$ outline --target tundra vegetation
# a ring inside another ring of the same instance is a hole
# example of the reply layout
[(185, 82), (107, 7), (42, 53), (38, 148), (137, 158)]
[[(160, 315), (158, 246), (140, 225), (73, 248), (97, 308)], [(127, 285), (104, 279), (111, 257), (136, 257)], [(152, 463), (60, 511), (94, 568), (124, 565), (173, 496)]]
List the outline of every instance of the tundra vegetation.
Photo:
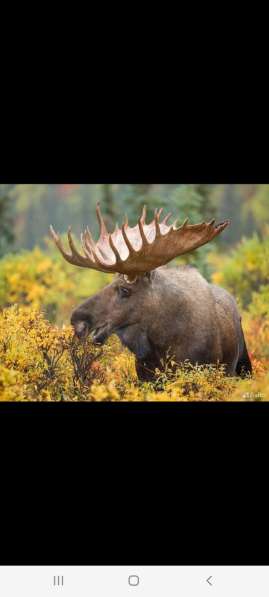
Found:
[[(135, 357), (128, 349), (123, 347), (118, 337), (113, 334), (102, 346), (93, 344), (91, 335), (80, 340), (75, 337), (70, 322), (70, 315), (78, 305), (104, 288), (113, 281), (113, 274), (73, 267), (64, 261), (47, 237), (26, 249), (6, 248), (0, 262), (0, 399), (4, 401), (181, 401), (223, 401), (268, 400), (269, 374), (269, 228), (266, 222), (266, 207), (269, 203), (268, 189), (264, 185), (254, 189), (253, 201), (247, 197), (239, 203), (246, 216), (246, 226), (250, 226), (250, 233), (225, 246), (224, 237), (200, 248), (194, 253), (179, 257), (172, 265), (193, 262), (209, 281), (226, 289), (236, 298), (242, 318), (242, 325), (253, 368), (253, 375), (245, 378), (226, 376), (223, 366), (195, 366), (187, 360), (179, 367), (175, 366), (175, 357), (169, 350), (162, 360), (160, 368), (156, 367), (154, 380), (142, 381), (138, 379), (135, 364)], [(201, 210), (203, 194), (192, 188), (188, 193), (192, 224), (201, 221), (201, 214), (206, 217), (215, 216), (211, 208), (208, 214)], [(187, 215), (182, 197), (182, 190), (178, 184), (173, 200), (176, 207), (175, 215), (181, 214), (180, 199), (184, 208), (183, 217)], [(227, 216), (232, 218), (233, 214), (221, 206), (220, 218)], [(255, 219), (258, 205), (257, 225), (252, 230), (249, 222)], [(11, 241), (14, 230), (8, 232), (7, 243)], [(158, 198), (155, 194), (151, 203), (155, 205)], [(213, 204), (219, 205), (215, 194)], [(15, 242), (19, 242), (15, 229)], [(21, 219), (16, 225), (23, 226)], [(115, 219), (112, 211), (111, 222)], [(168, 200), (165, 208), (170, 207)], [(25, 202), (29, 194), (24, 196)], [(52, 216), (49, 223), (54, 221)]]

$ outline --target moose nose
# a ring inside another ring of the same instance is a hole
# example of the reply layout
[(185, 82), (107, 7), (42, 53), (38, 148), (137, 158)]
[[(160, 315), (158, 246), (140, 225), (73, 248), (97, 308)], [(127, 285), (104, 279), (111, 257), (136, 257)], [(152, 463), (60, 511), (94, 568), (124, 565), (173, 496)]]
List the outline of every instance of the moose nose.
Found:
[(82, 338), (86, 336), (89, 330), (89, 327), (87, 322), (85, 321), (77, 321), (73, 323), (74, 330), (76, 335), (78, 338)]
[(86, 337), (92, 327), (92, 318), (89, 312), (85, 308), (79, 307), (72, 312), (71, 317), (71, 325), (73, 326), (75, 334), (79, 338)]

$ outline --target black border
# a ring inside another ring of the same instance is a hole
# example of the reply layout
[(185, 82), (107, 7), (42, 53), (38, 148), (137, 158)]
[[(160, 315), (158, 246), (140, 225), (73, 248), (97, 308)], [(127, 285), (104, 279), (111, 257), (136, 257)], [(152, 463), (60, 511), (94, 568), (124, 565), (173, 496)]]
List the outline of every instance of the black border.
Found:
[(176, 105), (176, 115), (173, 111), (174, 105), (164, 105), (161, 114), (156, 114), (156, 104), (152, 104), (150, 112), (141, 115), (135, 110), (126, 115), (121, 106), (121, 114), (113, 105), (107, 106), (101, 114), (89, 112), (82, 122), (83, 115), (77, 110), (77, 123), (69, 117), (64, 121), (64, 106), (61, 114), (57, 114), (57, 120), (45, 118), (46, 114), (34, 124), (30, 119), (18, 122), (14, 113), (10, 119), (3, 122), (0, 151), (1, 166), (0, 181), (4, 183), (112, 183), (226, 183), (268, 183), (268, 164), (266, 146), (264, 142), (267, 138), (267, 116), (261, 123), (261, 107), (256, 112), (257, 122), (247, 118), (242, 106), (234, 105), (235, 113), (228, 112), (227, 106), (221, 108), (219, 98), (207, 106), (203, 103), (202, 113), (197, 110), (197, 105), (189, 105), (190, 114), (186, 106)]
[(3, 497), (0, 564), (42, 565), (57, 564), (73, 565), (108, 564), (144, 565), (217, 564), (258, 565), (269, 563), (265, 540), (268, 535), (266, 473), (269, 409), (267, 403), (92, 403), (88, 404), (2, 403), (0, 408), (1, 492)]

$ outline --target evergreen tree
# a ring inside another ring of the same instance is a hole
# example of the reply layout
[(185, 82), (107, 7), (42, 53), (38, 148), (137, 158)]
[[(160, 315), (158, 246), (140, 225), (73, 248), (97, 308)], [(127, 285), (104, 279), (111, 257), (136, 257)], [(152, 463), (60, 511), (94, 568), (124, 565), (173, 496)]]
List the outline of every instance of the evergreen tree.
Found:
[[(178, 214), (179, 220), (176, 222), (178, 227), (187, 217), (190, 224), (197, 224), (207, 220), (213, 219), (214, 214), (210, 213), (208, 202), (208, 190), (204, 189), (198, 189), (196, 185), (180, 185), (172, 192), (170, 203), (173, 214)], [(208, 253), (214, 249), (213, 244), (208, 243), (194, 251), (181, 256), (178, 258), (177, 262), (195, 265), (204, 276), (208, 279), (210, 279), (211, 269), (207, 261)], [(214, 242), (216, 245), (217, 239)]]
[(13, 185), (0, 185), (0, 257), (2, 257), (8, 250), (11, 246), (14, 240), (13, 225), (13, 220), (12, 207), (11, 200), (8, 194)]
[(103, 184), (102, 187), (102, 213), (104, 216), (105, 223), (108, 229), (111, 233), (114, 229), (115, 225), (116, 210), (114, 202), (114, 196), (112, 186), (112, 184)]

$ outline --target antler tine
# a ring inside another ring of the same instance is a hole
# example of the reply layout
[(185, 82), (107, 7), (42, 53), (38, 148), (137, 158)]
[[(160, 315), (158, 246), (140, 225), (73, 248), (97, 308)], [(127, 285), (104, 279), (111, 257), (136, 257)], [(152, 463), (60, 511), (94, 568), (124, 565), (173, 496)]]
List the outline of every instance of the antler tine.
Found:
[(142, 213), (138, 221), (138, 224), (141, 237), (142, 241), (142, 246), (148, 244), (148, 242), (147, 238), (145, 234), (144, 227), (146, 219), (146, 205), (144, 205), (142, 211)]
[(50, 233), (53, 239), (55, 244), (64, 258), (68, 261), (72, 263), (72, 255), (67, 254), (64, 248), (61, 240), (59, 234), (56, 233), (52, 225), (49, 226)]
[[(99, 259), (97, 254), (96, 253), (96, 245), (94, 241), (90, 231), (88, 227), (87, 227), (85, 232), (84, 235), (85, 243), (87, 248), (90, 252), (92, 256), (94, 261), (95, 261), (104, 267), (104, 265)], [(98, 246), (98, 249), (101, 255), (105, 260), (106, 256), (104, 252), (101, 247), (102, 246)]]
[(52, 226), (50, 226), (50, 231), (54, 241), (56, 245), (65, 259), (65, 260), (74, 265), (86, 267), (88, 266), (88, 262), (87, 258), (82, 255), (80, 255), (75, 246), (71, 234), (71, 229), (69, 226), (68, 233), (68, 238), (69, 246), (71, 250), (71, 254), (67, 252), (64, 248), (61, 240), (59, 234), (56, 233)]
[(162, 224), (165, 224), (166, 225), (168, 221), (169, 217), (170, 218), (172, 214), (170, 211), (164, 218), (162, 222)]
[[(130, 254), (131, 254), (135, 252), (133, 247), (127, 235), (125, 229), (126, 225), (125, 222), (122, 226), (121, 231), (122, 231), (122, 235), (126, 244)], [(127, 220), (127, 217), (126, 218)], [(127, 221), (128, 223), (128, 220)]]
[(121, 228), (122, 235), (125, 242), (129, 251), (130, 255), (134, 253), (135, 253), (134, 247), (132, 245), (126, 233), (126, 228), (128, 228), (128, 218), (126, 214), (125, 215), (123, 224)]
[[(97, 249), (98, 249), (104, 259), (105, 259), (105, 256), (100, 246), (98, 247), (93, 241), (88, 229), (87, 228), (86, 244), (87, 242), (87, 238), (91, 239), (92, 243), (90, 245), (94, 260), (99, 266), (101, 271), (106, 271), (107, 267), (111, 267), (110, 266), (103, 262), (102, 262), (98, 256), (96, 248)], [(88, 236), (89, 233), (89, 238)]]
[(86, 256), (94, 262), (94, 260), (92, 250), (89, 244), (87, 244), (86, 239), (86, 229), (81, 235), (81, 241), (82, 247)]
[[(82, 236), (83, 240), (82, 245), (85, 252), (88, 256), (90, 260), (89, 265), (91, 268), (93, 263), (95, 269), (100, 269), (101, 271), (105, 271), (106, 266), (99, 258), (96, 251), (96, 246), (93, 239), (90, 231), (88, 227), (87, 227)], [(103, 258), (105, 258), (105, 256), (103, 252), (99, 246), (99, 250)]]
[(91, 250), (93, 252), (95, 249), (95, 243), (91, 234), (90, 230), (87, 225), (85, 232), (84, 231), (84, 236), (87, 248)]
[(68, 235), (68, 240), (71, 251), (72, 257), (79, 261), (80, 262), (84, 260), (85, 259), (78, 251), (74, 243), (71, 232), (71, 226), (68, 227), (67, 237)]
[(99, 222), (100, 230), (100, 237), (103, 237), (108, 235), (108, 233), (101, 211), (99, 201), (96, 206), (96, 210), (97, 216)]
[(98, 260), (98, 258), (93, 250), (91, 252), (93, 255), (94, 259), (87, 253), (86, 252), (86, 257), (83, 257), (78, 251), (75, 245), (71, 232), (71, 226), (69, 226), (67, 233), (68, 240), (72, 255), (73, 259), (75, 259), (78, 264), (79, 265), (83, 265), (86, 267), (92, 267), (92, 265), (96, 265), (95, 261), (101, 265), (103, 264)]
[(143, 224), (141, 220), (142, 219), (139, 219), (138, 224), (141, 237), (142, 241), (142, 246), (148, 244), (148, 241), (144, 231)]
[(143, 207), (141, 216), (139, 220), (144, 225), (146, 222), (146, 205), (143, 206)]
[[(86, 247), (86, 251), (90, 251), (91, 257), (92, 262), (95, 264), (95, 269), (98, 269), (99, 271), (108, 272), (112, 272), (111, 268), (112, 268), (114, 264), (107, 264), (101, 261), (98, 256), (96, 250), (96, 248), (89, 229), (88, 230), (88, 226), (84, 233), (83, 237), (84, 243)], [(98, 246), (98, 249), (101, 255), (104, 260), (106, 259), (106, 255), (100, 246)]]
[(50, 225), (49, 228), (51, 235), (54, 241), (58, 248), (62, 247), (62, 244), (60, 240), (59, 236), (55, 231), (52, 225)]
[(225, 220), (225, 221), (220, 223), (215, 226), (215, 230), (219, 231), (218, 232), (223, 230), (224, 229), (229, 225), (230, 225), (231, 221), (229, 220)]
[(156, 233), (156, 237), (159, 237), (161, 234), (160, 226), (159, 221), (160, 214), (162, 210), (162, 207), (160, 210), (156, 209), (155, 208), (154, 217), (155, 227)]
[(111, 234), (109, 234), (109, 243), (112, 250), (114, 254), (116, 259), (116, 263), (120, 263), (122, 260), (117, 248), (115, 245)]

